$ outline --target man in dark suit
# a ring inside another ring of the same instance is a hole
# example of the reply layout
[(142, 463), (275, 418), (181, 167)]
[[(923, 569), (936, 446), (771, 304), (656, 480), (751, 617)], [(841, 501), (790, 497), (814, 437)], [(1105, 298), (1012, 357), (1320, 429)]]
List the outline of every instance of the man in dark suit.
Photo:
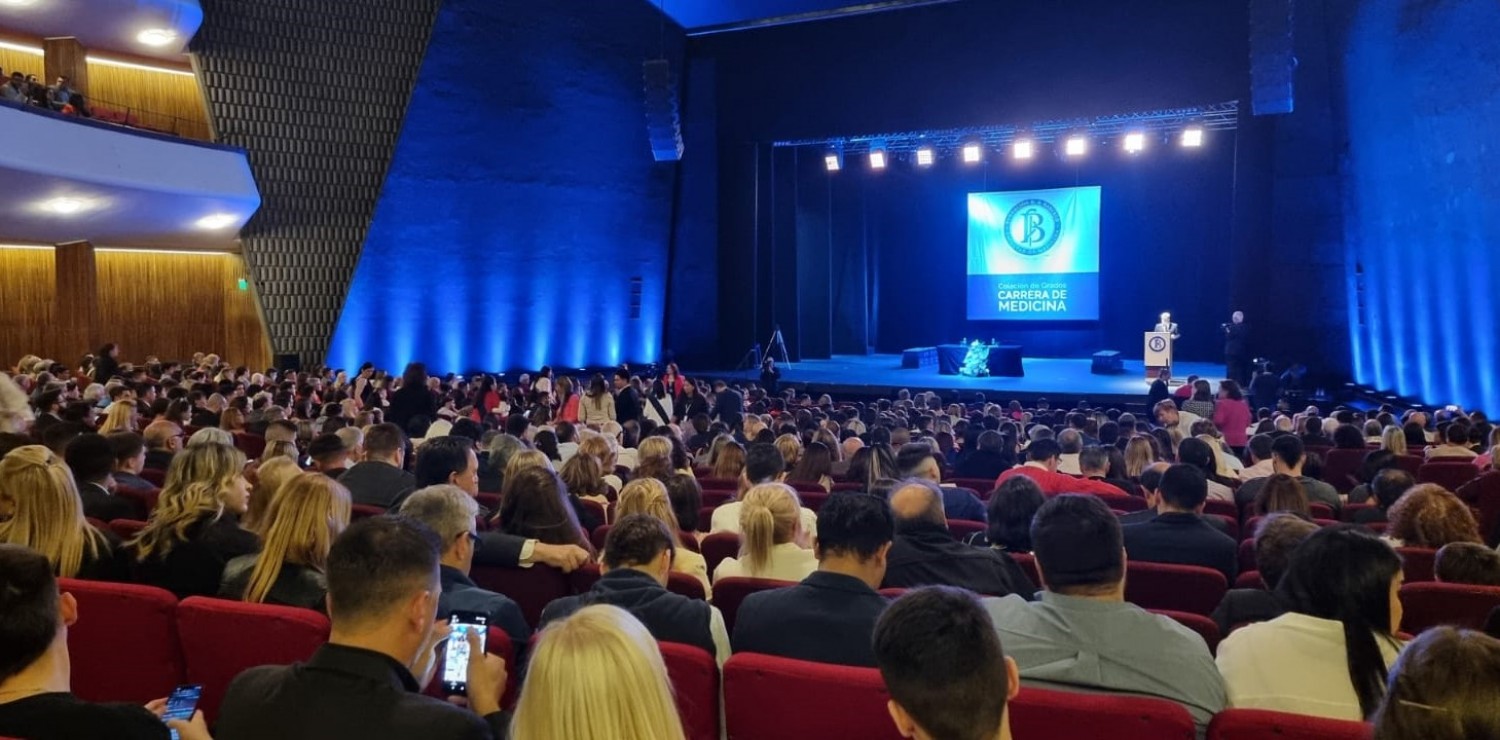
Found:
[(815, 662), (859, 666), (875, 666), (870, 640), (877, 620), (889, 602), (876, 591), (883, 579), (894, 532), (894, 519), (887, 501), (864, 493), (843, 492), (832, 495), (820, 509), (814, 551), (819, 561), (819, 570), (792, 587), (752, 594), (745, 599), (737, 613), (732, 645), (736, 652), (747, 651)]
[(1224, 325), (1224, 348), (1226, 367), (1226, 377), (1234, 380), (1238, 383), (1246, 383), (1247, 369), (1247, 341), (1248, 329), (1244, 321), (1244, 314), (1240, 311), (1234, 311), (1230, 322)]
[(963, 544), (954, 539), (947, 526), (942, 492), (936, 484), (920, 480), (907, 480), (891, 494), (890, 502), (896, 521), (896, 538), (887, 558), (887, 570), (881, 586), (908, 588), (927, 585), (947, 585), (965, 588), (983, 595), (1005, 596), (1014, 593), (1029, 597), (1030, 584), (1019, 584), (996, 552)]
[[(434, 670), (436, 644), (449, 634), (445, 624), (434, 619), (440, 599), (438, 537), (423, 525), (402, 518), (372, 517), (353, 523), (334, 543), (327, 562), (328, 600), (332, 628), (330, 639), (307, 662), (289, 666), (262, 666), (244, 671), (228, 686), (214, 733), (219, 740), (273, 738), (293, 740), (351, 737), (476, 740), (506, 737), (509, 718), (498, 705), (507, 674), (503, 659), (490, 655), (470, 661), (467, 679), (468, 710), (420, 693)], [(471, 654), (479, 654), (478, 636), (469, 635)]]
[(159, 419), (147, 425), (143, 431), (147, 450), (144, 468), (166, 472), (175, 454), (182, 449), (184, 434), (182, 428), (175, 423), (163, 419)]
[[(896, 464), (901, 476), (906, 479), (917, 479), (929, 481), (935, 484), (941, 484), (941, 470), (934, 450), (924, 442), (903, 444), (897, 454)], [(983, 522), (987, 521), (987, 511), (972, 489), (941, 486), (944, 509), (946, 518)]]
[(416, 477), (403, 469), (405, 458), (405, 435), (395, 424), (387, 422), (372, 426), (365, 437), (365, 459), (347, 470), (340, 477), (340, 483), (349, 490), (352, 503), (390, 508), (396, 505), (416, 488)]
[(69, 443), (65, 451), (65, 462), (73, 474), (85, 515), (106, 522), (121, 519), (144, 521), (148, 514), (139, 501), (115, 495), (110, 491), (113, 482), (111, 475), (114, 464), (114, 450), (108, 439), (101, 435), (90, 433), (78, 436)]
[[(715, 419), (726, 424), (732, 432), (741, 428), (744, 405), (744, 398), (741, 393), (728, 387), (723, 380), (714, 381), (715, 401), (711, 416)], [(755, 441), (747, 438), (746, 442)]]
[(978, 435), (974, 450), (957, 464), (955, 474), (956, 478), (972, 478), (993, 481), (1006, 471), (1015, 465), (1014, 455), (1007, 457), (1004, 453), (1004, 438), (998, 431), (986, 430)]
[(642, 415), (642, 405), (639, 393), (632, 382), (629, 372), (623, 368), (615, 371), (613, 378), (613, 384), (616, 393), (615, 400), (616, 420), (621, 424), (633, 420), (638, 421)]
[(1160, 487), (1161, 502), (1156, 516), (1147, 522), (1124, 527), (1124, 542), (1127, 554), (1132, 561), (1200, 566), (1217, 570), (1224, 574), (1229, 586), (1235, 582), (1238, 569), (1238, 547), (1234, 539), (1212, 527), (1201, 516), (1207, 497), (1207, 481), (1202, 471), (1192, 465), (1177, 464), (1170, 467), (1162, 476)]

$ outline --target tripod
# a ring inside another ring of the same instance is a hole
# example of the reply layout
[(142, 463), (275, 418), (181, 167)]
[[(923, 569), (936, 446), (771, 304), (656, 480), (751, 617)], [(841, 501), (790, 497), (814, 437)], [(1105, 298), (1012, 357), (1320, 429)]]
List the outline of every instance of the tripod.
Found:
[[(771, 358), (786, 366), (792, 366), (781, 331), (778, 324), (766, 344), (766, 356)], [(735, 370), (757, 369), (761, 363), (761, 343), (754, 343), (737, 366)]]

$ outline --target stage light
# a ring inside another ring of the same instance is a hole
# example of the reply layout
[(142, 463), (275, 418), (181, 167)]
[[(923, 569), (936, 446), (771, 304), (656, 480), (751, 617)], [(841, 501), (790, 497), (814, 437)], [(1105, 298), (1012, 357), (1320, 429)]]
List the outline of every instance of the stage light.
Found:
[(1064, 153), (1068, 156), (1081, 156), (1087, 153), (1088, 147), (1088, 141), (1086, 137), (1082, 135), (1072, 135), (1066, 139), (1064, 147)]
[(1013, 154), (1013, 158), (1017, 160), (1029, 160), (1034, 157), (1035, 149), (1035, 143), (1029, 139), (1018, 139), (1013, 144), (1012, 148)]
[(976, 163), (981, 161), (982, 157), (982, 146), (978, 143), (966, 143), (962, 149), (962, 155), (964, 163)]
[(931, 166), (935, 161), (935, 151), (930, 147), (922, 147), (916, 150), (916, 163), (920, 166)]
[(1201, 126), (1190, 126), (1182, 130), (1181, 141), (1183, 147), (1193, 148), (1202, 147), (1204, 136), (1204, 132)]
[(878, 170), (882, 170), (886, 167), (888, 158), (887, 151), (883, 148), (872, 148), (869, 152), (869, 162), (872, 169)]
[(1143, 132), (1130, 132), (1124, 138), (1124, 149), (1127, 153), (1134, 154), (1141, 152), (1145, 148), (1146, 138)]
[(152, 28), (141, 31), (136, 37), (137, 41), (146, 45), (159, 47), (168, 45), (177, 40), (178, 34), (172, 29)]
[(67, 216), (79, 213), (89, 208), (91, 203), (83, 199), (68, 197), (59, 197), (45, 201), (40, 204), (42, 208), (55, 214)]
[(831, 150), (825, 154), (825, 166), (828, 172), (836, 172), (842, 169), (843, 163), (843, 156), (841, 151), (837, 150)]

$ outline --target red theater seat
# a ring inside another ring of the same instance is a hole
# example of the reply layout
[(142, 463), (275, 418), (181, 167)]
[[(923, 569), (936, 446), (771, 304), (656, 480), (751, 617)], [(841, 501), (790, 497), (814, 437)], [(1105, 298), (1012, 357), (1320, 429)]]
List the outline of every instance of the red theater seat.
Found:
[(72, 692), (82, 699), (95, 702), (117, 701), (138, 704), (167, 696), (175, 686), (183, 683), (186, 672), (177, 633), (177, 601), (173, 593), (153, 587), (59, 578), (59, 590), (73, 595), (78, 604), (78, 621), (68, 629)]
[(266, 444), (265, 436), (244, 432), (234, 432), (234, 446), (245, 454), (249, 460), (259, 460), (263, 454)]
[[(1410, 454), (1406, 455), (1396, 456), (1395, 461), (1398, 466), (1415, 477), (1419, 474), (1421, 468), (1425, 463), (1424, 458), (1418, 454)], [(1412, 451), (1420, 452), (1420, 448), (1412, 448)]]
[(803, 507), (815, 513), (819, 512), (821, 508), (831, 494), (823, 491), (820, 486), (818, 491), (799, 491), (798, 496)]
[(367, 518), (382, 516), (386, 514), (387, 510), (377, 506), (365, 504), (351, 504), (351, 521), (356, 521)]
[(662, 641), (659, 645), (673, 688), (676, 704), (688, 740), (717, 740), (720, 735), (720, 680), (719, 669), (715, 657), (698, 647)]
[(734, 499), (735, 492), (730, 490), (703, 490), (701, 500), (702, 505), (708, 507), (715, 507), (729, 502)]
[(727, 491), (732, 493), (737, 491), (739, 486), (739, 480), (734, 478), (708, 478), (699, 479), (700, 488), (704, 490)]
[(1217, 624), (1210, 618), (1202, 615), (1178, 611), (1150, 609), (1152, 613), (1167, 617), (1196, 632), (1203, 638), (1210, 652), (1215, 652), (1218, 644), (1222, 638)]
[(149, 468), (141, 470), (140, 477), (158, 487), (164, 486), (165, 476), (165, 471)]
[(1365, 449), (1332, 449), (1326, 458), (1323, 473), (1323, 481), (1331, 485), (1341, 494), (1346, 494), (1359, 484), (1358, 475), (1362, 467), (1364, 459), (1370, 452)]
[(981, 500), (987, 501), (995, 487), (995, 483), (993, 479), (956, 478), (945, 481), (959, 488), (965, 488), (976, 492)]
[(1457, 462), (1427, 462), (1420, 467), (1417, 474), (1418, 483), (1435, 483), (1450, 491), (1454, 491), (1466, 483), (1477, 477), (1480, 471), (1478, 467), (1467, 461)]
[(1406, 583), (1399, 589), (1404, 612), (1401, 628), (1404, 632), (1415, 634), (1434, 626), (1445, 625), (1483, 631), (1488, 614), (1500, 606), (1500, 587), (1479, 586), (1433, 582)]
[(887, 712), (888, 694), (877, 669), (814, 663), (751, 653), (733, 655), (724, 666), (724, 704), (728, 736), (736, 740), (831, 740), (837, 738), (868, 740), (901, 740)]
[(1065, 692), (1024, 686), (1009, 706), (1012, 734), (1018, 738), (1040, 738), (1051, 740), (1191, 740), (1196, 736), (1192, 717), (1184, 707), (1172, 701), (1134, 696)]
[(186, 681), (204, 686), (199, 706), (210, 724), (215, 720), (219, 706), (231, 681), (244, 670), (261, 665), (283, 665), (307, 660), (328, 639), (330, 624), (327, 617), (318, 612), (306, 609), (190, 596), (177, 606), (178, 633), (186, 666)]
[(725, 559), (738, 556), (740, 545), (740, 538), (738, 534), (731, 532), (720, 532), (709, 535), (699, 542), (701, 553), (705, 559), (708, 572), (711, 577), (721, 562)]
[(987, 531), (987, 525), (983, 522), (967, 520), (947, 519), (947, 525), (954, 538), (961, 541), (975, 533)]
[(1395, 549), (1402, 559), (1405, 581), (1409, 583), (1424, 582), (1430, 582), (1435, 580), (1435, 562), (1436, 550), (1427, 548), (1405, 547), (1399, 547)]
[(1034, 556), (1029, 553), (1012, 553), (1012, 558), (1026, 573), (1032, 583), (1040, 588), (1042, 583), (1037, 565)]
[(1257, 569), (1254, 545), (1254, 539), (1243, 539), (1239, 544), (1238, 556), (1239, 568), (1241, 572)]
[(1137, 562), (1128, 562), (1125, 599), (1143, 608), (1186, 612), (1209, 616), (1220, 602), (1227, 590), (1228, 584), (1224, 574), (1216, 570), (1194, 566)]
[(1208, 500), (1205, 503), (1204, 513), (1232, 518), (1238, 521), (1240, 513), (1234, 503), (1230, 501)]
[(728, 633), (733, 634), (734, 621), (739, 607), (746, 597), (754, 593), (795, 585), (794, 582), (769, 579), (733, 577), (719, 580), (713, 583), (714, 595), (712, 603), (721, 611)]
[(596, 527), (590, 535), (590, 542), (598, 552), (602, 552), (609, 532), (613, 528), (609, 523)]
[[(673, 593), (700, 600), (706, 600), (706, 594), (702, 583), (695, 577), (691, 575), (674, 571), (669, 574), (667, 589)], [(570, 578), (573, 590), (577, 593), (582, 593), (591, 589), (598, 581), (602, 574), (600, 565), (596, 563), (591, 563), (573, 572)]]
[(1209, 725), (1208, 740), (1265, 740), (1270, 737), (1279, 740), (1369, 740), (1374, 732), (1370, 724), (1251, 709), (1227, 709), (1218, 713)]
[(161, 492), (159, 488), (141, 489), (124, 486), (118, 486), (115, 491), (116, 495), (136, 502), (147, 516), (155, 510)]
[(1250, 570), (1240, 572), (1233, 587), (1237, 589), (1257, 589), (1268, 590), (1268, 585), (1264, 583), (1259, 570)]
[(584, 499), (578, 499), (579, 503), (586, 509), (590, 510), (601, 522), (610, 522), (609, 510), (601, 502)]
[(535, 564), (526, 568), (517, 567), (513, 568), (494, 566), (472, 566), (471, 577), (477, 586), (508, 596), (519, 605), (528, 623), (534, 627), (539, 624), (542, 611), (551, 601), (575, 593), (569, 575), (554, 567), (542, 564)]
[(109, 523), (109, 529), (123, 540), (129, 540), (134, 537), (143, 529), (147, 526), (147, 522), (141, 521), (121, 519), (117, 519)]

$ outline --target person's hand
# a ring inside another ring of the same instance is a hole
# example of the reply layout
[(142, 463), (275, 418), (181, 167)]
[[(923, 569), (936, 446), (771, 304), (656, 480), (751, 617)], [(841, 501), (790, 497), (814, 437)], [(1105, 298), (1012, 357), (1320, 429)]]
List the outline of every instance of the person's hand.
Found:
[(439, 619), (434, 621), (427, 637), (415, 658), (416, 662), (410, 667), (412, 674), (417, 680), (419, 686), (425, 689), (433, 678), (437, 667), (437, 648), (449, 634), (450, 628), (447, 619)]
[(587, 551), (576, 545), (554, 545), (536, 542), (533, 549), (533, 561), (559, 568), (566, 573), (570, 573), (589, 562), (590, 557)]
[[(201, 711), (195, 711), (190, 720), (168, 720), (164, 723), (171, 729), (176, 731), (181, 740), (213, 740)], [(144, 707), (159, 718), (165, 714), (168, 700), (164, 697), (147, 703)]]
[(485, 716), (501, 710), (500, 703), (505, 688), (507, 677), (507, 670), (504, 659), (500, 656), (483, 653), (478, 632), (470, 630), (466, 632), (465, 638), (468, 642), (470, 654), (466, 679), (468, 704), (479, 716)]

